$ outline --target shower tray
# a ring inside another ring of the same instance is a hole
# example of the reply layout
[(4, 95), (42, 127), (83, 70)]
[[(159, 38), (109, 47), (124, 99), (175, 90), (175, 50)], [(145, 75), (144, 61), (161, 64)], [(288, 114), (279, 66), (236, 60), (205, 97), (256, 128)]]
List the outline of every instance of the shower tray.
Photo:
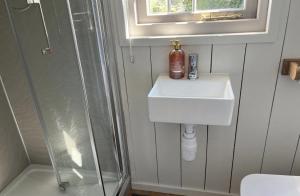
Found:
[[(102, 187), (97, 184), (91, 184), (76, 186), (70, 186), (64, 191), (59, 190), (57, 185), (57, 181), (55, 175), (51, 166), (37, 165), (30, 165), (5, 188), (0, 194), (0, 196), (32, 196), (34, 195), (53, 196), (102, 196), (100, 195)], [(106, 195), (113, 195), (116, 185), (117, 187), (118, 182), (109, 182), (105, 187)]]

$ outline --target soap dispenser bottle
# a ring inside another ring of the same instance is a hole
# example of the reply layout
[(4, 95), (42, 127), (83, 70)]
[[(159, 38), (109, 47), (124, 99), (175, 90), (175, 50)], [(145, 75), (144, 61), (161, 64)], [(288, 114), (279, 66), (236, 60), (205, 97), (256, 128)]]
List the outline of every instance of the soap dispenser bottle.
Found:
[(172, 43), (173, 48), (169, 54), (169, 74), (170, 78), (175, 79), (180, 79), (184, 77), (185, 73), (185, 54), (178, 40), (174, 40), (176, 41), (171, 41)]

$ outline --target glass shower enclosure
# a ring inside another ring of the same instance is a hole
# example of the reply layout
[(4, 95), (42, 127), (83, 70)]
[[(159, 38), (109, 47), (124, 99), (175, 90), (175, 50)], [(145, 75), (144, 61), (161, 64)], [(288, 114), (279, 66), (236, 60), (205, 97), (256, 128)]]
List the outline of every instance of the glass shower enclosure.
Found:
[(37, 112), (43, 128), (48, 149), (59, 186), (62, 191), (71, 191), (73, 187), (80, 187), (81, 195), (103, 195), (110, 196), (117, 195), (129, 180), (128, 166), (122, 109), (120, 99), (112, 29), (109, 14), (110, 7), (108, 1), (104, 0), (10, 0), (6, 2), (10, 17), (24, 62), (24, 66), (30, 85)]

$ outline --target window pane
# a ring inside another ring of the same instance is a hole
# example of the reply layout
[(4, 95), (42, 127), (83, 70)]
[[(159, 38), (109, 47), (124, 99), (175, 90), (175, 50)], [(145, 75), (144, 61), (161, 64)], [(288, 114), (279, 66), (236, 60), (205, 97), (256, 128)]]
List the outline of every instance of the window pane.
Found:
[(244, 5), (244, 0), (197, 0), (197, 10), (205, 10), (222, 9), (238, 8), (242, 8)]
[(192, 10), (192, 0), (171, 0), (171, 5), (170, 12), (191, 12)]
[(167, 13), (168, 11), (168, 0), (148, 0), (149, 6), (149, 12), (152, 14), (163, 13)]

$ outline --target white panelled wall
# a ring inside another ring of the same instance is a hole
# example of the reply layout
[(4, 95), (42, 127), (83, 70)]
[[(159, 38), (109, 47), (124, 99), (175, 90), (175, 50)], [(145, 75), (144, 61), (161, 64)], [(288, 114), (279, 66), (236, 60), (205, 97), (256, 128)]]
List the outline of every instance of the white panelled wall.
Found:
[(299, 144), (300, 122), (298, 113), (300, 105), (300, 84), (280, 75), (281, 62), (283, 58), (300, 58), (300, 30), (298, 22), (300, 18), (298, 10), (300, 6), (300, 0), (287, 0), (282, 9), (285, 14), (289, 8), (290, 13), (283, 16), (281, 21), (277, 39), (271, 43), (247, 43), (219, 45), (218, 44), (190, 46), (183, 46), (186, 53), (199, 53), (199, 72), (229, 73), (231, 78), (236, 101), (232, 125), (227, 127), (219, 126), (198, 126), (198, 152), (196, 160), (192, 162), (186, 162), (181, 159), (180, 145), (180, 137), (183, 127), (179, 124), (151, 123), (148, 117), (147, 95), (159, 74), (168, 72), (168, 54), (171, 48), (167, 46), (147, 46), (133, 47), (135, 62), (130, 64), (128, 47), (121, 47), (119, 60), (121, 81), (123, 81), (123, 98), (127, 122), (127, 132), (132, 175), (134, 188), (142, 188), (152, 190), (179, 193), (189, 195), (199, 195), (238, 194), (241, 180), (244, 176), (255, 173), (292, 174), (300, 174), (300, 149)]

